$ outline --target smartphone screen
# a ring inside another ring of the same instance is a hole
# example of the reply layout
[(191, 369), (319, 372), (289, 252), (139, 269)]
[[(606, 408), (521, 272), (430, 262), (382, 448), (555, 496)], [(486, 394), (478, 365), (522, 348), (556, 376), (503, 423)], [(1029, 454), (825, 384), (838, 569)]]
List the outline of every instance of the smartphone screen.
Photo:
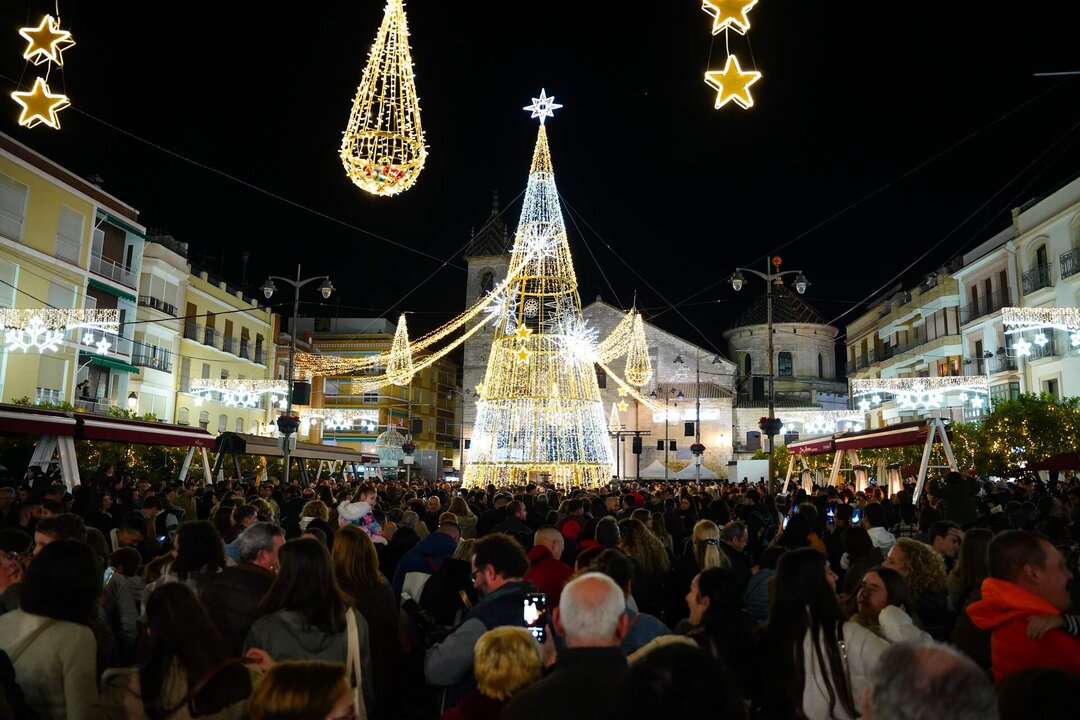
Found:
[(523, 602), (523, 618), (529, 631), (539, 643), (544, 643), (547, 620), (547, 603), (546, 594), (540, 593), (528, 593)]
[(861, 521), (861, 509), (857, 508), (853, 510), (852, 520), (852, 524), (859, 524)]
[(784, 529), (786, 529), (788, 525), (790, 520), (790, 516), (788, 516), (783, 518), (782, 527)]
[(827, 517), (829, 521), (835, 520), (835, 510), (833, 507), (829, 507), (826, 512)]
[(103, 585), (107, 585), (114, 573), (114, 568), (108, 566), (104, 571), (103, 581)]

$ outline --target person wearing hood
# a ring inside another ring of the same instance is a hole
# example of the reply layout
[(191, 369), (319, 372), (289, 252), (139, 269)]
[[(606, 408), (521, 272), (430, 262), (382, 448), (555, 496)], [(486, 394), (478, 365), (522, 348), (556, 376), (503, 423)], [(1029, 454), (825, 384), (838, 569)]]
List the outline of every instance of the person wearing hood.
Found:
[(531, 565), (524, 579), (534, 584), (539, 590), (547, 595), (549, 608), (557, 607), (562, 590), (574, 570), (561, 560), (565, 544), (564, 538), (555, 526), (545, 526), (538, 529), (534, 535), (533, 548), (526, 554)]
[(452, 556), (460, 537), (460, 530), (456, 523), (447, 522), (421, 540), (402, 557), (396, 568), (391, 582), (395, 595), (400, 597), (406, 582), (406, 576), (411, 573), (418, 573), (429, 575), (439, 570), (447, 559)]
[(1072, 577), (1060, 552), (1051, 544), (1034, 533), (1012, 529), (996, 536), (989, 546), (989, 563), (990, 577), (984, 580), (981, 589), (982, 599), (971, 603), (967, 608), (968, 616), (977, 627), (991, 630), (991, 664), (995, 682), (1014, 672), (1031, 668), (1056, 668), (1080, 676), (1080, 640), (1057, 628), (1039, 633), (1029, 627), (1042, 616), (1059, 616), (1070, 608), (1071, 600), (1067, 586)]
[(268, 668), (274, 662), (285, 660), (320, 660), (345, 664), (348, 658), (348, 621), (346, 613), (351, 613), (358, 633), (362, 688), (366, 706), (370, 709), (374, 703), (373, 668), (368, 624), (361, 614), (346, 604), (345, 596), (336, 581), (330, 556), (326, 548), (315, 539), (297, 539), (285, 543), (278, 552), (279, 570), (269, 591), (259, 607), (260, 618), (254, 622), (244, 644), (244, 655)]

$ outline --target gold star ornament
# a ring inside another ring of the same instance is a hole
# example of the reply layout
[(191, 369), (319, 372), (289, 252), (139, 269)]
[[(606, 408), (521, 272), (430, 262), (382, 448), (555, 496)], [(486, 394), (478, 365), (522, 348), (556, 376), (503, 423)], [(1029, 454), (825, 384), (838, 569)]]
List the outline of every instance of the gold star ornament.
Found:
[(56, 114), (70, 105), (67, 95), (51, 93), (46, 83), (40, 78), (36, 78), (33, 88), (26, 92), (15, 91), (10, 95), (22, 108), (18, 122), (22, 125), (31, 128), (43, 123), (54, 129), (60, 129), (60, 124)]
[(629, 406), (628, 405), (625, 401), (620, 401), (618, 404), (618, 408), (620, 412), (626, 411), (627, 410)]
[(620, 386), (618, 389), (618, 395), (621, 397), (625, 397), (629, 394), (627, 388)]
[(747, 15), (750, 9), (756, 5), (757, 0), (703, 0), (702, 9), (714, 18), (712, 34), (717, 35), (722, 31), (729, 28), (741, 34), (745, 34), (750, 28), (750, 22)]
[(532, 329), (527, 327), (523, 324), (518, 326), (515, 332), (516, 338), (523, 340), (527, 339), (532, 333)]
[(710, 71), (705, 74), (705, 83), (718, 91), (715, 108), (719, 109), (732, 100), (742, 108), (747, 109), (753, 106), (753, 100), (748, 89), (761, 78), (761, 73), (756, 71), (743, 71), (735, 55), (729, 55), (722, 71)]
[(75, 45), (70, 32), (59, 28), (59, 22), (50, 15), (45, 15), (38, 27), (27, 27), (20, 29), (19, 34), (27, 41), (28, 45), (22, 56), (37, 66), (45, 62), (51, 62), (63, 67), (62, 51)]
[(523, 347), (514, 353), (515, 355), (520, 363), (527, 363), (533, 353)]
[(484, 386), (483, 383), (482, 383), (475, 385), (475, 390), (478, 395), (482, 394), (484, 390)]

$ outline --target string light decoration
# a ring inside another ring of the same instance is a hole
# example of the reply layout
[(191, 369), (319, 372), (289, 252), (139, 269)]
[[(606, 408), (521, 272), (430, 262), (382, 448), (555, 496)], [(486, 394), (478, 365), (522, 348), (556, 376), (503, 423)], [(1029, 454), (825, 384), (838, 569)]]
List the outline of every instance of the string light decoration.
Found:
[(10, 95), (21, 108), (18, 124), (29, 128), (33, 128), (40, 124), (44, 124), (54, 129), (60, 129), (60, 122), (57, 113), (70, 106), (69, 98), (61, 93), (53, 93), (44, 79), (37, 77), (30, 91), (14, 91)]
[(714, 18), (712, 30), (714, 36), (729, 28), (740, 34), (745, 34), (750, 28), (750, 21), (747, 14), (756, 4), (758, 0), (703, 0), (702, 10)]
[(407, 386), (411, 381), (415, 373), (412, 354), (409, 344), (405, 315), (403, 313), (399, 318), (387, 364), (387, 377), (392, 385)]
[(38, 27), (25, 27), (19, 30), (19, 34), (27, 41), (28, 45), (22, 57), (35, 65), (47, 62), (63, 67), (63, 51), (75, 45), (70, 32), (59, 28), (59, 20), (47, 14), (42, 19)]
[(901, 410), (937, 409), (946, 406), (945, 396), (950, 393), (977, 393), (989, 397), (990, 382), (986, 376), (948, 376), (944, 377), (851, 379), (851, 391), (854, 396), (873, 394), (870, 400), (871, 405), (881, 404), (881, 394), (891, 394), (897, 406)]
[(754, 103), (749, 88), (761, 78), (761, 73), (756, 70), (743, 70), (735, 54), (731, 53), (729, 31), (733, 30), (740, 35), (747, 35), (750, 29), (748, 13), (756, 4), (758, 0), (703, 0), (702, 9), (713, 18), (712, 35), (725, 34), (726, 61), (722, 70), (710, 70), (705, 73), (704, 80), (707, 85), (718, 92), (713, 107), (719, 110), (730, 102), (744, 109), (750, 109)]
[(748, 109), (754, 105), (749, 88), (761, 78), (761, 73), (757, 71), (744, 71), (735, 55), (728, 55), (724, 68), (720, 71), (710, 71), (705, 73), (705, 83), (718, 92), (714, 108), (719, 109), (731, 101), (744, 109)]
[(379, 196), (392, 196), (409, 189), (415, 184), (426, 161), (427, 153), (408, 39), (409, 35), (403, 0), (388, 0), (383, 17), (354, 100), (340, 150), (340, 156), (347, 174), (351, 181), (364, 191)]
[(839, 411), (785, 411), (783, 421), (784, 427), (801, 426), (802, 432), (809, 434), (831, 434), (837, 432), (839, 424), (847, 422), (851, 425), (850, 430), (862, 429), (863, 416), (851, 410), (841, 410)]
[(317, 420), (322, 422), (324, 431), (350, 431), (358, 429), (364, 432), (373, 432), (379, 427), (379, 411), (372, 409), (330, 409), (325, 408), (305, 410), (301, 411), (301, 422)]
[(1070, 332), (1080, 331), (1080, 308), (1068, 307), (1064, 308), (1052, 307), (1003, 307), (1002, 312), (1002, 320), (1007, 333), (1041, 329), (1058, 329)]
[(622, 426), (621, 419), (619, 413), (619, 408), (616, 403), (612, 403), (611, 412), (609, 416), (608, 427), (611, 432), (618, 432)]
[(71, 104), (66, 94), (53, 92), (48, 85), (49, 73), (53, 66), (63, 68), (63, 51), (76, 45), (70, 32), (60, 29), (60, 18), (45, 14), (37, 27), (30, 26), (19, 29), (19, 34), (28, 42), (22, 58), (36, 66), (47, 64), (45, 77), (35, 77), (31, 89), (27, 91), (17, 90), (11, 93), (11, 98), (21, 107), (17, 123), (28, 128), (33, 128), (43, 124), (54, 129), (60, 129), (60, 122), (57, 114)]
[(644, 386), (652, 378), (652, 367), (647, 344), (643, 320), (640, 314), (635, 313), (633, 325), (633, 332), (627, 352), (627, 357), (625, 371), (625, 376), (628, 382), (639, 387)]
[(4, 341), (9, 351), (27, 352), (31, 350), (57, 352), (69, 331), (76, 329), (88, 330), (79, 337), (83, 344), (96, 346), (100, 354), (106, 354), (111, 344), (104, 337), (99, 341), (94, 331), (115, 334), (119, 331), (119, 311), (114, 309), (78, 309), (0, 308), (0, 324), (4, 331)]
[(285, 380), (265, 379), (196, 379), (191, 382), (190, 391), (197, 394), (200, 400), (211, 400), (214, 392), (219, 393), (219, 401), (228, 407), (256, 408), (262, 395), (270, 395), (272, 404), (278, 404), (288, 393), (288, 384)]
[[(550, 155), (545, 122), (555, 109), (554, 99), (542, 93), (544, 108), (528, 108), (541, 119), (520, 221), (516, 232), (510, 266), (523, 268), (513, 275), (508, 291), (514, 296), (517, 313), (515, 327), (532, 331), (521, 338), (516, 331), (509, 335), (501, 324), (496, 326), (477, 409), (469, 457), (462, 478), (466, 486), (506, 485), (543, 477), (563, 488), (574, 486), (598, 487), (610, 481), (614, 463), (605, 415), (593, 363), (596, 358), (596, 346), (581, 347), (582, 331), (585, 325)], [(521, 352), (530, 353), (525, 363), (518, 360)]]

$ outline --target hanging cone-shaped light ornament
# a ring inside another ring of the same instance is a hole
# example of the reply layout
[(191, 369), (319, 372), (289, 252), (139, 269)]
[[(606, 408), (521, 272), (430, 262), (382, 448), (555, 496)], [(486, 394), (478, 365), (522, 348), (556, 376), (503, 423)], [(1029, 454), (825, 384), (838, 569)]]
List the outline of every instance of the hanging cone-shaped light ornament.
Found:
[(414, 369), (411, 348), (409, 342), (405, 315), (402, 314), (399, 319), (389, 355), (386, 372), (387, 377), (393, 385), (404, 386), (409, 385), (414, 375)]
[(416, 181), (423, 167), (427, 156), (408, 40), (408, 27), (402, 0), (388, 0), (383, 18), (355, 97), (340, 152), (347, 175), (362, 190), (379, 196), (390, 196), (409, 189)]
[(619, 415), (618, 408), (616, 403), (612, 403), (611, 412), (609, 419), (609, 430), (614, 433), (619, 431), (621, 428), (621, 419)]
[(628, 348), (625, 372), (626, 381), (638, 387), (645, 385), (652, 376), (652, 369), (641, 315), (635, 313), (633, 331)]

